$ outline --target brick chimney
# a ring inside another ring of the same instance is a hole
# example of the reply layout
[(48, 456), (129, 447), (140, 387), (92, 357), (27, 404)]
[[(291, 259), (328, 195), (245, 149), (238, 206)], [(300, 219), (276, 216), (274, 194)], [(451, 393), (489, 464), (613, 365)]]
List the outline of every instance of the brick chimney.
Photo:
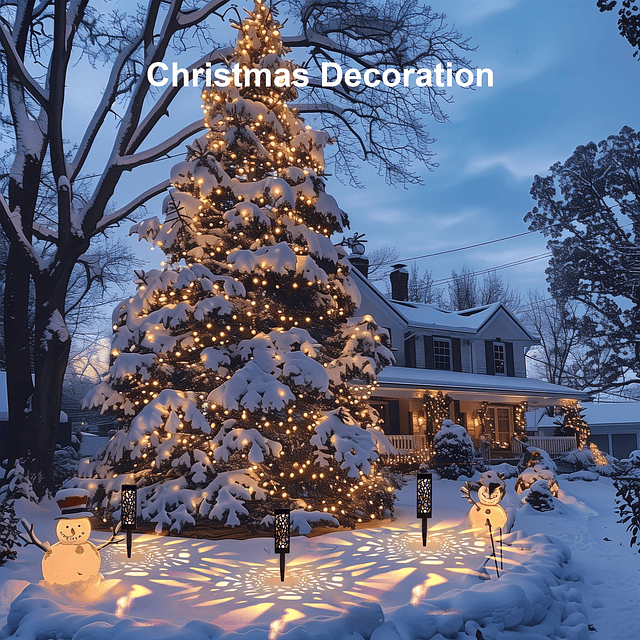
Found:
[(392, 266), (392, 270), (390, 274), (391, 288), (391, 295), (392, 299), (400, 301), (408, 301), (408, 285), (409, 275), (405, 264), (397, 264)]
[(363, 255), (353, 253), (349, 256), (349, 260), (352, 266), (356, 269), (366, 278), (368, 278), (369, 266), (369, 259)]

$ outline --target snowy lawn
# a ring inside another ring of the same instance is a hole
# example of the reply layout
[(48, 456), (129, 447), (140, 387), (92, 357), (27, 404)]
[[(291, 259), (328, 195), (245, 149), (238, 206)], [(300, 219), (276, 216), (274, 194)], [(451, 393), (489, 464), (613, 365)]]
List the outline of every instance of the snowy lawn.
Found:
[[(504, 570), (498, 580), (488, 541), (476, 539), (467, 529), (468, 503), (460, 497), (461, 481), (434, 481), (434, 518), (430, 521), (428, 547), (422, 548), (419, 523), (415, 518), (415, 480), (400, 492), (394, 521), (377, 528), (338, 532), (314, 538), (294, 537), (287, 560), (285, 583), (280, 582), (278, 561), (271, 538), (216, 541), (135, 535), (132, 558), (128, 561), (123, 544), (102, 550), (102, 570), (108, 589), (97, 602), (81, 603), (38, 586), (42, 552), (33, 547), (20, 550), (18, 560), (0, 568), (0, 625), (0, 638), (98, 640), (143, 639), (199, 640), (213, 638), (243, 639), (370, 638), (377, 640), (464, 638), (540, 640), (547, 638), (634, 640), (640, 636), (639, 600), (640, 568), (639, 555), (628, 547), (628, 534), (615, 522), (613, 485), (606, 477), (592, 483), (559, 477), (561, 492), (553, 512), (537, 513), (527, 506), (517, 509), (514, 531), (504, 549)], [(42, 506), (21, 503), (21, 515), (35, 523), (38, 537), (53, 541), (57, 507), (53, 501)], [(511, 479), (504, 507), (518, 505)], [(93, 532), (93, 542), (105, 541), (108, 534)]]

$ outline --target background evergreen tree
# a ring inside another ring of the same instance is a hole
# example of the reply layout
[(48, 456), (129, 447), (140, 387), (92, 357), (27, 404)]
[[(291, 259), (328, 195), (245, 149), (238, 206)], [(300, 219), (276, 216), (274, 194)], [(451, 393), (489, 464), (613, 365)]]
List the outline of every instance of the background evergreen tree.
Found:
[(98, 490), (99, 514), (118, 507), (120, 484), (136, 481), (142, 518), (174, 530), (207, 519), (255, 527), (278, 506), (291, 506), (294, 526), (303, 534), (316, 522), (348, 524), (389, 516), (394, 498), (391, 486), (374, 468), (378, 447), (387, 443), (380, 431), (363, 429), (378, 419), (366, 403), (378, 371), (392, 361), (386, 334), (370, 316), (352, 318), (360, 297), (341, 247), (334, 247), (329, 237), (348, 225), (346, 216), (325, 190), (323, 147), (331, 141), (325, 132), (313, 130), (286, 104), (298, 94), (285, 80), (291, 78), (296, 65), (286, 60), (278, 24), (267, 7), (259, 0), (240, 26), (238, 44), (228, 63), (246, 70), (270, 70), (273, 86), (256, 86), (257, 72), (249, 86), (203, 92), (206, 136), (193, 142), (186, 160), (173, 168), (171, 179), (176, 188), (165, 201), (165, 219), (152, 218), (134, 226), (133, 231), (163, 250), (167, 257), (164, 269), (138, 274), (136, 294), (115, 309), (109, 377), (90, 394), (88, 405), (118, 413), (124, 425), (95, 461), (81, 464), (82, 485)]

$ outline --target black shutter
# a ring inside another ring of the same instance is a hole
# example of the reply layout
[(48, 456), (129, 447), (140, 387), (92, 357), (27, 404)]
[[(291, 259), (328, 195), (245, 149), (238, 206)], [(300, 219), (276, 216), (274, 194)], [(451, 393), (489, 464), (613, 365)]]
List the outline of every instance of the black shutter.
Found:
[(493, 341), (485, 340), (486, 371), (487, 375), (495, 375), (495, 365), (494, 354)]
[(405, 349), (405, 366), (407, 367), (416, 368), (416, 343), (415, 336), (409, 337), (411, 338), (406, 338), (404, 343)]
[(461, 355), (461, 342), (460, 338), (451, 338), (452, 350), (452, 359), (453, 371), (462, 372)]
[(514, 359), (513, 344), (509, 342), (505, 342), (505, 352), (506, 364), (507, 376), (511, 377), (515, 377)]
[(388, 426), (390, 435), (396, 435), (400, 434), (400, 423), (399, 404), (399, 400), (388, 400)]
[(425, 360), (425, 365), (427, 369), (434, 369), (434, 361), (433, 340), (433, 336), (426, 336), (425, 334), (424, 338)]

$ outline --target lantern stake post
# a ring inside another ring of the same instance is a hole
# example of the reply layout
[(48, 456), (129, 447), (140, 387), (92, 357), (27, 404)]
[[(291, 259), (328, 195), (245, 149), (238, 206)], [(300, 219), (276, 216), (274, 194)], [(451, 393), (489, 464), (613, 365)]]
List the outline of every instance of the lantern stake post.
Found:
[(132, 536), (133, 532), (136, 528), (137, 522), (137, 489), (136, 485), (130, 484), (123, 484), (121, 488), (121, 529), (126, 531), (127, 558), (131, 558), (132, 546)]
[(428, 523), (428, 519), (432, 517), (432, 474), (420, 472), (417, 475), (417, 517), (422, 520), (422, 543), (426, 548)]
[(275, 510), (274, 525), (275, 547), (275, 552), (280, 555), (280, 579), (284, 583), (285, 569), (285, 554), (290, 552), (290, 509), (286, 508), (280, 508)]

